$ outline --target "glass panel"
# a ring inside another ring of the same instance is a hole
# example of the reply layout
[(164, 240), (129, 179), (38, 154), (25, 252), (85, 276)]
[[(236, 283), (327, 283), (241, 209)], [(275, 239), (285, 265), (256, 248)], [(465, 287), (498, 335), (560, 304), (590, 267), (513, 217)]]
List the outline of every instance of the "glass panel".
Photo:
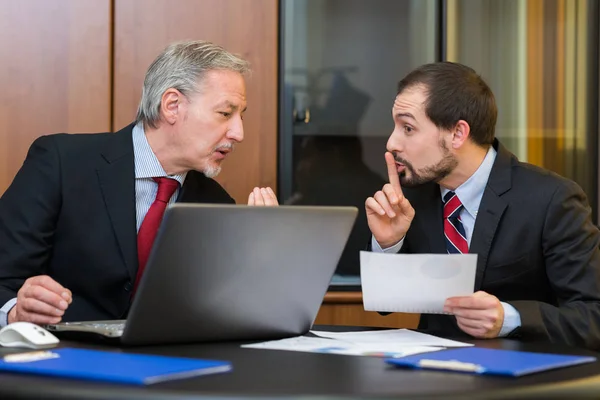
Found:
[(598, 97), (598, 5), (596, 0), (447, 0), (447, 60), (464, 63), (475, 69), (488, 83), (495, 94), (499, 110), (497, 129), (497, 137), (522, 160), (544, 167), (579, 183), (587, 194), (596, 216), (597, 195)]
[(282, 99), (280, 143), (280, 197), (285, 204), (304, 205), (333, 205), (356, 206), (360, 212), (354, 229), (338, 266), (336, 282), (354, 282), (351, 277), (359, 274), (359, 251), (364, 249), (370, 239), (363, 203), (385, 184), (387, 177), (384, 156), (386, 142), (393, 128), (391, 109), (396, 92), (397, 82), (414, 67), (437, 59), (438, 0), (283, 0), (282, 5)]

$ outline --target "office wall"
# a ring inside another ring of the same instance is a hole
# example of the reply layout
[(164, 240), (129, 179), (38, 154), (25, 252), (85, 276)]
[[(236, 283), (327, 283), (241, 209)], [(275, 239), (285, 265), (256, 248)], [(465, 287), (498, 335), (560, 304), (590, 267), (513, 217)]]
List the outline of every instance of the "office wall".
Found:
[(244, 119), (245, 139), (228, 158), (223, 165), (223, 170), (217, 179), (239, 203), (246, 203), (248, 195), (254, 186), (271, 186), (274, 190), (276, 185), (277, 101), (277, 38), (278, 0), (115, 0), (114, 103), (113, 126), (117, 129), (130, 123), (135, 117), (145, 71), (157, 54), (171, 41), (189, 39), (202, 39), (212, 41), (242, 56), (251, 62), (253, 73), (247, 81), (247, 93), (248, 109)]
[(22, 164), (28, 148), (34, 139), (44, 134), (60, 132), (85, 132), (106, 131), (110, 129), (110, 0), (21, 0), (17, 1), (1, 0), (0, 5), (0, 106), (0, 195), (4, 192)]

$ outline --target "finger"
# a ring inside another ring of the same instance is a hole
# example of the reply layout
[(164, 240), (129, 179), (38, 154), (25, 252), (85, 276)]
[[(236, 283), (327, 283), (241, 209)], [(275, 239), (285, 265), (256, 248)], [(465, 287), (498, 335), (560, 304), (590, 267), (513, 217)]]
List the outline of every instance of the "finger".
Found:
[(467, 319), (483, 321), (491, 319), (491, 310), (486, 309), (486, 310), (473, 309), (457, 308), (452, 308), (451, 313), (456, 316)]
[(386, 196), (382, 191), (377, 191), (379, 192), (375, 193), (374, 198), (381, 206), (385, 211), (388, 217), (391, 218), (395, 218), (396, 214), (392, 208)]
[(474, 328), (467, 326), (463, 324), (459, 321), (457, 321), (457, 324), (461, 330), (470, 335), (477, 338), (484, 338), (486, 333), (487, 332), (483, 329), (479, 328)]
[(448, 298), (446, 301), (445, 306), (452, 308), (483, 309), (493, 308), (495, 302), (488, 296), (484, 297), (464, 296)]
[(255, 205), (254, 194), (252, 191), (249, 195), (248, 200), (248, 205), (252, 206)]
[(277, 197), (273, 190), (269, 187), (267, 189), (271, 196), (275, 205), (279, 205)]
[(461, 318), (457, 318), (457, 323), (460, 323), (461, 325), (470, 329), (479, 330), (486, 334), (492, 330), (494, 325), (490, 322), (477, 319)]
[(459, 324), (463, 326), (467, 327), (471, 329), (483, 329), (484, 327), (484, 322), (478, 319), (474, 319), (461, 317), (457, 317), (456, 319)]
[(32, 313), (22, 312), (23, 313), (18, 313), (17, 318), (18, 321), (22, 321), (29, 322), (40, 325), (50, 324), (54, 324), (58, 323), (63, 319), (60, 317), (55, 317), (51, 316)]
[(396, 208), (397, 210), (408, 217), (413, 218), (415, 213), (414, 209), (408, 200), (403, 195), (399, 196), (401, 197), (397, 207)]
[(255, 204), (257, 206), (263, 206), (265, 205), (264, 200), (259, 188), (257, 187), (253, 189)]
[(451, 313), (458, 317), (468, 319), (475, 320), (479, 321), (491, 330), (495, 325), (502, 323), (504, 317), (502, 312), (496, 307), (492, 308), (486, 309), (485, 310), (454, 308)]
[(370, 210), (373, 213), (378, 214), (381, 216), (385, 216), (385, 211), (373, 197), (369, 197), (365, 202), (365, 207), (367, 214), (370, 214)]
[[(68, 306), (68, 302), (64, 298), (53, 292), (49, 290), (44, 287), (37, 285), (29, 285), (25, 287), (21, 296), (21, 300), (24, 300), (28, 298), (33, 298), (49, 305), (55, 308), (58, 308), (62, 310), (66, 310)], [(18, 294), (18, 301), (20, 300)]]
[(68, 303), (71, 304), (72, 302), (72, 293), (69, 289), (65, 288), (65, 289), (68, 294), (69, 298)]
[(268, 206), (272, 206), (277, 205), (277, 204), (276, 200), (274, 200), (270, 192), (265, 188), (261, 188), (261, 193), (264, 200), (265, 205)]
[(64, 314), (64, 310), (53, 307), (50, 305), (34, 298), (26, 298), (18, 303), (24, 311), (28, 313), (35, 314), (43, 315), (53, 317), (62, 317)]
[(400, 199), (394, 188), (393, 188), (391, 184), (387, 184), (383, 187), (382, 191), (386, 196), (391, 206), (393, 207), (397, 206), (400, 200)]
[(55, 293), (60, 296), (66, 301), (70, 301), (71, 296), (69, 291), (53, 279), (46, 275), (41, 275), (43, 276), (38, 276), (28, 279), (30, 285), (38, 285), (50, 291)]
[(388, 170), (389, 181), (392, 186), (397, 193), (401, 193), (402, 191), (400, 183), (399, 176), (397, 168), (393, 154), (389, 152), (385, 152), (385, 158)]

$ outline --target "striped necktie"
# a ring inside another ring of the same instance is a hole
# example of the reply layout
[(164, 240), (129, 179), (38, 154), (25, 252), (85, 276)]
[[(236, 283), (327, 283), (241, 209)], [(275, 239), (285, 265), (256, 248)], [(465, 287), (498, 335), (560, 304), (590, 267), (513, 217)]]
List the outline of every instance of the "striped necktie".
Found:
[(444, 222), (444, 231), (446, 242), (446, 246), (448, 254), (453, 254), (468, 253), (468, 245), (464, 228), (460, 218), (460, 213), (463, 208), (463, 206), (459, 199), (454, 192), (448, 192), (444, 197), (444, 208), (443, 212)]

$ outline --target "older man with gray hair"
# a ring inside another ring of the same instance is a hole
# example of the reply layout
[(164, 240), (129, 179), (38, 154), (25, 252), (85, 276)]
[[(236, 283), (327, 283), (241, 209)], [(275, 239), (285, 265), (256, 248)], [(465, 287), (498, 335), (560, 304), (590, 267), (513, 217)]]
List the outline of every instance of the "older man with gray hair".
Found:
[[(50, 135), (41, 137), (32, 144), (24, 163), (11, 185), (0, 199), (0, 327), (16, 321), (26, 321), (40, 324), (57, 323), (61, 321), (119, 319), (125, 318), (143, 271), (167, 202), (235, 203), (225, 190), (213, 179), (220, 171), (222, 162), (244, 136), (242, 119), (246, 109), (245, 76), (249, 71), (249, 63), (216, 45), (202, 40), (170, 44), (156, 59), (147, 70), (136, 121), (117, 133)], [(255, 188), (249, 196), (248, 205), (277, 205), (277, 200), (271, 188)]]

